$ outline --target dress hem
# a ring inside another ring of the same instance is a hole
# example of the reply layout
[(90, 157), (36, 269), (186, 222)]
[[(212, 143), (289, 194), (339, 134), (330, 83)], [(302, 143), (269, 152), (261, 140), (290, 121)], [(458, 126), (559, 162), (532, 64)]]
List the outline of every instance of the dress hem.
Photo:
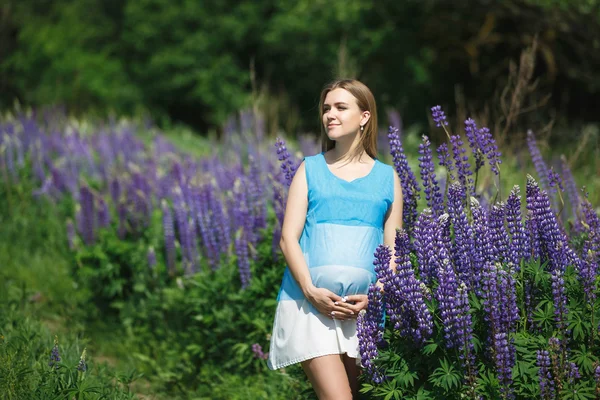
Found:
[(268, 366), (270, 370), (276, 370), (282, 368), (305, 361), (311, 359), (319, 357), (328, 355), (343, 354), (347, 354), (348, 357), (357, 359), (361, 356), (357, 352), (355, 356), (350, 355), (347, 351), (342, 352), (336, 351), (325, 351), (327, 352), (317, 353), (302, 357), (273, 366), (269, 359)]

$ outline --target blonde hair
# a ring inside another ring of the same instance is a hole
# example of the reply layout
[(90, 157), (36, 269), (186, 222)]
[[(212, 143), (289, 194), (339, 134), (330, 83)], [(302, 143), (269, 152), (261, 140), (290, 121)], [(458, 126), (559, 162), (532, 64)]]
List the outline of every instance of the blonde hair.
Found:
[(320, 96), (319, 109), (319, 121), (321, 128), (321, 135), (322, 151), (327, 151), (335, 147), (335, 142), (328, 137), (324, 126), (322, 120), (324, 102), (327, 95), (330, 91), (340, 88), (346, 90), (355, 97), (358, 106), (362, 111), (370, 111), (370, 118), (364, 126), (364, 131), (362, 131), (359, 144), (351, 158), (357, 157), (361, 154), (363, 150), (372, 158), (377, 158), (377, 136), (378, 132), (376, 103), (373, 95), (369, 88), (360, 81), (352, 79), (344, 79), (334, 81), (326, 85), (322, 91)]

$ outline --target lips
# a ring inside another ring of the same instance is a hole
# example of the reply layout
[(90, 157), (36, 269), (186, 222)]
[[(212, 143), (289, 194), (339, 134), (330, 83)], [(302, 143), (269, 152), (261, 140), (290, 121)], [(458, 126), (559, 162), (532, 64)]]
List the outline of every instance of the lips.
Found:
[(330, 124), (326, 126), (329, 128), (335, 127), (340, 125), (338, 124)]

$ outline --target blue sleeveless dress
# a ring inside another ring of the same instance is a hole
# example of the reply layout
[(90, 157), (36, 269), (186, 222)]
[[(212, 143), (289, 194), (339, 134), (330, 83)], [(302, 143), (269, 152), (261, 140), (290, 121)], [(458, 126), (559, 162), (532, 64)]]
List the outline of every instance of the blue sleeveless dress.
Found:
[[(392, 167), (377, 160), (367, 176), (350, 181), (338, 177), (331, 172), (324, 158), (324, 152), (304, 159), (308, 192), (308, 207), (305, 225), (299, 242), (314, 285), (320, 288), (326, 288), (340, 296), (368, 293), (368, 286), (377, 281), (373, 264), (375, 248), (383, 242), (383, 231), (385, 215), (394, 198), (394, 171)], [(306, 298), (286, 266), (278, 298), (278, 302), (270, 345), (268, 364), (270, 369), (277, 369), (309, 359), (330, 354), (346, 354), (350, 357), (360, 359), (356, 329), (356, 319), (344, 320), (335, 320), (318, 312)]]

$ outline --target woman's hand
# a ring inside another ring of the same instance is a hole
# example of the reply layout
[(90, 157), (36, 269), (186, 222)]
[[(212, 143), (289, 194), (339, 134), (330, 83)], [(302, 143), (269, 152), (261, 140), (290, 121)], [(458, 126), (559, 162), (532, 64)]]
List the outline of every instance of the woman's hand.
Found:
[(348, 308), (343, 306), (343, 299), (339, 296), (327, 289), (323, 288), (312, 287), (305, 291), (305, 296), (317, 310), (322, 314), (332, 319), (345, 320), (352, 318), (356, 318), (354, 311)]
[(341, 297), (341, 301), (338, 301), (337, 304), (347, 310), (352, 311), (352, 318), (356, 318), (361, 310), (367, 309), (368, 305), (368, 295), (350, 295), (348, 296)]

